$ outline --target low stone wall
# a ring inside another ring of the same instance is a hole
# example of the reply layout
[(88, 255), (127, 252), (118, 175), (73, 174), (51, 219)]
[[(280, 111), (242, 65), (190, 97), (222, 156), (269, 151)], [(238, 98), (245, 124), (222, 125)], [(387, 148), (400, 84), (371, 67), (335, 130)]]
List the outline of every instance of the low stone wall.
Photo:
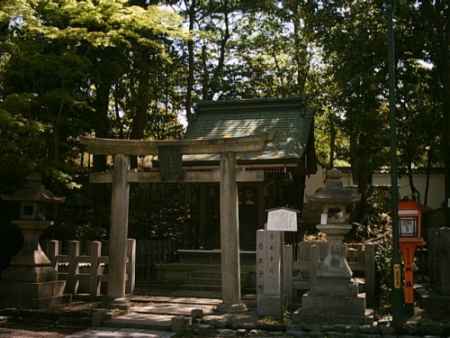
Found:
[[(98, 297), (105, 293), (108, 280), (108, 270), (109, 256), (102, 255), (102, 242), (96, 241), (90, 241), (86, 244), (87, 250), (86, 254), (82, 255), (80, 241), (68, 241), (67, 246), (67, 254), (62, 254), (62, 242), (55, 240), (50, 240), (44, 244), (44, 249), (56, 272), (59, 280), (65, 280), (66, 282), (64, 293), (74, 295), (86, 293), (93, 297)], [(132, 294), (135, 286), (135, 255), (136, 241), (133, 239), (128, 239), (127, 259), (126, 270), (126, 294)]]

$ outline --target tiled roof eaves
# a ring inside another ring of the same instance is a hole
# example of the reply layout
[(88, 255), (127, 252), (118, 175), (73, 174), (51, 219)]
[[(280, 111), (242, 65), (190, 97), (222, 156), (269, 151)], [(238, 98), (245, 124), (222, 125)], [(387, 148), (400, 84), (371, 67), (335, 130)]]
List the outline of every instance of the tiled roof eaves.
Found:
[[(269, 132), (273, 132), (274, 137), (272, 141), (267, 144), (266, 149), (259, 153), (238, 154), (238, 158), (243, 161), (259, 161), (275, 160), (279, 161), (300, 159), (306, 150), (313, 119), (313, 113), (305, 106), (302, 98), (295, 97), (284, 99), (260, 99), (213, 102), (200, 102), (197, 106), (197, 113), (186, 133), (185, 138), (199, 139), (248, 136)], [(184, 161), (215, 161), (219, 158), (211, 155), (191, 155), (183, 158)]]
[(228, 114), (232, 114), (236, 112), (261, 111), (261, 112), (274, 109), (278, 111), (289, 110), (295, 110), (299, 112), (305, 111), (304, 99), (300, 97), (292, 97), (288, 98), (279, 99), (269, 98), (264, 98), (240, 100), (212, 101), (201, 101), (196, 104), (195, 111), (198, 114), (202, 114), (207, 112), (212, 113), (216, 113), (223, 112)]

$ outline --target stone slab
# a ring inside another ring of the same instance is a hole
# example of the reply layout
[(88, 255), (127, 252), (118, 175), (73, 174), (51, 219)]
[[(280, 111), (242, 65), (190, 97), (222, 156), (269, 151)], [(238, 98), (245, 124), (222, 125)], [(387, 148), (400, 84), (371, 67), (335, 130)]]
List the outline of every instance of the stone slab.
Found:
[(132, 302), (140, 302), (163, 303), (169, 303), (186, 304), (209, 305), (218, 305), (222, 303), (222, 299), (206, 298), (182, 297), (178, 297), (156, 296), (140, 296), (136, 297), (131, 297), (130, 300)]
[[(159, 296), (164, 295), (177, 298), (192, 297), (207, 298), (216, 299), (221, 296), (221, 291), (214, 291), (192, 290), (180, 289), (176, 290), (165, 288), (157, 287), (159, 288), (154, 288), (150, 290), (148, 289), (136, 289), (134, 293), (137, 294), (142, 294), (148, 296), (148, 295)], [(176, 287), (180, 288), (179, 286)]]
[(209, 314), (213, 312), (216, 307), (215, 305), (205, 305), (172, 303), (156, 303), (143, 306), (134, 306), (130, 308), (130, 312), (141, 313), (161, 314), (176, 315), (189, 316), (192, 310), (197, 309), (202, 309), (204, 314)]
[(175, 333), (170, 332), (150, 330), (130, 329), (116, 329), (118, 330), (104, 328), (106, 329), (93, 329), (85, 330), (65, 337), (68, 338), (131, 338), (129, 337), (138, 338), (168, 338), (172, 337)]
[(135, 313), (130, 313), (125, 315), (115, 317), (110, 320), (104, 322), (104, 325), (108, 327), (131, 328), (148, 329), (171, 330), (171, 321), (176, 315), (147, 314)]

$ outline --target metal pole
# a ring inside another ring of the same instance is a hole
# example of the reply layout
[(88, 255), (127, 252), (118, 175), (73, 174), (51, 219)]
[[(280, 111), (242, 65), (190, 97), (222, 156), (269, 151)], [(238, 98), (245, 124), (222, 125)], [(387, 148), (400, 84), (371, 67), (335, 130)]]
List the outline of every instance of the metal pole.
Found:
[(403, 298), (401, 268), (401, 259), (399, 249), (399, 228), (398, 205), (398, 176), (397, 153), (397, 134), (396, 111), (396, 69), (395, 48), (394, 25), (395, 0), (388, 0), (388, 55), (389, 77), (389, 102), (390, 112), (389, 116), (391, 148), (390, 146), (391, 167), (390, 171), (391, 175), (392, 231), (393, 231), (392, 238), (392, 261), (393, 283), (391, 296), (393, 323), (395, 327), (401, 322), (402, 318)]
[(446, 177), (445, 200), (444, 208), (447, 208), (447, 214), (446, 225), (450, 227), (450, 134), (450, 99), (449, 95), (450, 85), (450, 71), (448, 45), (446, 44), (450, 39), (450, 25), (447, 20), (450, 20), (450, 7), (449, 5), (443, 14), (442, 12), (443, 17), (446, 18), (447, 22), (445, 30), (443, 33), (443, 38), (441, 41), (443, 50), (441, 59), (442, 61), (442, 86), (444, 102), (443, 101), (444, 113), (444, 138), (443, 136), (444, 146), (443, 148), (445, 156)]

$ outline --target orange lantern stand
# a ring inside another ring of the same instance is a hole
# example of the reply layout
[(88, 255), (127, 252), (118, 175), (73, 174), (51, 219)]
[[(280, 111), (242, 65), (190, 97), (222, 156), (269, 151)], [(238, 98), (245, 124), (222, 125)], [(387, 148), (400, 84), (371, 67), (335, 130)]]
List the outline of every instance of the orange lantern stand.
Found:
[(399, 220), (400, 242), (400, 250), (402, 254), (404, 263), (404, 300), (406, 305), (414, 306), (414, 289), (413, 266), (416, 248), (425, 245), (422, 235), (422, 208), (420, 204), (412, 200), (404, 200), (399, 202)]

